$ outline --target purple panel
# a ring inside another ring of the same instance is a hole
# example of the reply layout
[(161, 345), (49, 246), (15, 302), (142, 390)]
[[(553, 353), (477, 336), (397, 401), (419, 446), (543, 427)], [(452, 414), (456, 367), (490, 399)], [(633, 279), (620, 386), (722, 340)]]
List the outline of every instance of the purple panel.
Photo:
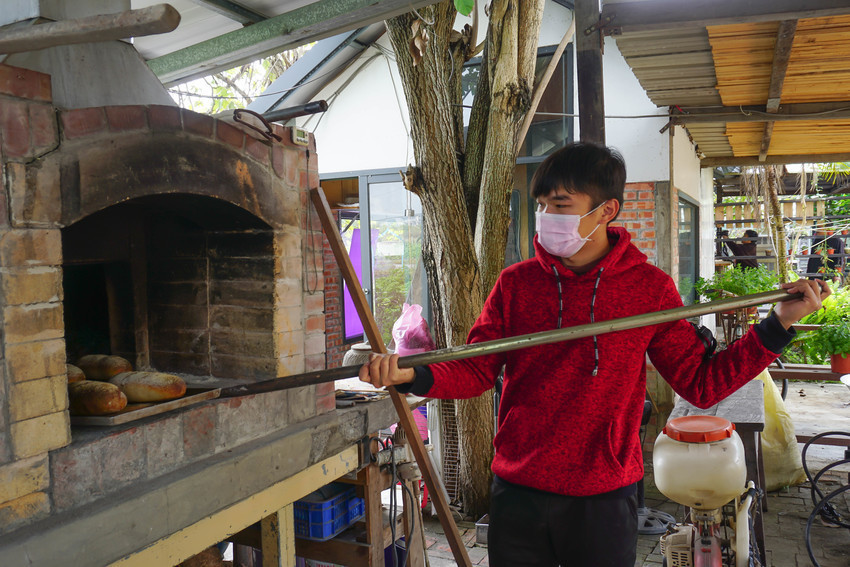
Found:
[[(343, 297), (344, 295), (344, 316), (345, 338), (347, 340), (362, 337), (364, 329), (347, 286), (344, 282)], [(349, 255), (355, 272), (358, 279), (362, 285), (362, 257), (360, 229), (353, 229), (351, 244), (349, 251)], [(371, 237), (372, 250), (375, 250), (377, 244), (378, 230), (371, 230)]]

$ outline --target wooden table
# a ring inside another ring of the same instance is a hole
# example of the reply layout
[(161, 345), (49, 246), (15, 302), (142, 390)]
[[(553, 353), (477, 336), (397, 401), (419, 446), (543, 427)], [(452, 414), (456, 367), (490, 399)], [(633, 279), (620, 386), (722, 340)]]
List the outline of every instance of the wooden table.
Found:
[[(708, 415), (722, 417), (732, 422), (743, 443), (747, 473), (747, 481), (752, 480), (758, 488), (763, 489), (765, 482), (763, 459), (761, 449), (760, 436), (764, 428), (765, 415), (763, 383), (758, 380), (753, 380), (717, 404), (706, 409), (700, 409), (680, 398), (675, 405), (669, 419), (691, 415)], [(765, 558), (763, 515), (767, 508), (764, 496), (754, 508), (753, 526), (760, 556), (764, 564)]]

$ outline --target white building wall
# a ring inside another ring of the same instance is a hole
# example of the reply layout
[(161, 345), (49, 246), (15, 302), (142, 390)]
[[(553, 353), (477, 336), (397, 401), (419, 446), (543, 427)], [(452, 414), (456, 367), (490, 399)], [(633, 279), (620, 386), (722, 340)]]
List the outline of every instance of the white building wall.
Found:
[[(666, 134), (658, 132), (666, 124), (666, 108), (657, 108), (650, 100), (619, 51), (614, 38), (606, 37), (604, 45), (603, 76), (606, 122), (606, 144), (619, 150), (625, 159), (628, 182), (644, 182), (665, 181), (669, 179), (669, 145)], [(660, 115), (660, 118), (641, 118), (647, 115)]]
[(671, 179), (674, 187), (683, 192), (696, 201), (700, 201), (701, 183), (701, 171), (699, 159), (684, 127), (676, 126), (672, 129), (671, 152)]
[(326, 112), (298, 119), (298, 126), (314, 133), (316, 137), (319, 173), (371, 170), (395, 167), (402, 168), (413, 161), (412, 143), (409, 135), (408, 112), (402, 85), (393, 58), (389, 38), (385, 35), (376, 43), (381, 47), (372, 46), (347, 70), (317, 95), (314, 100), (326, 100), (330, 106)]
[(714, 243), (715, 232), (714, 227), (714, 200), (712, 168), (701, 168), (699, 159), (690, 140), (682, 127), (678, 126), (673, 128), (672, 144), (672, 181), (675, 188), (699, 203), (699, 253), (700, 277), (710, 277), (714, 270), (714, 256), (715, 252)]

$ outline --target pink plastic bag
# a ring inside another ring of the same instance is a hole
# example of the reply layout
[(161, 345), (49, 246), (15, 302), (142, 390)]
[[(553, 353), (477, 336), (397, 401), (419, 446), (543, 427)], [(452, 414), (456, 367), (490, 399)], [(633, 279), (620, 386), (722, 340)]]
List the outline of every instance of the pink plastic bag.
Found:
[(402, 314), (393, 326), (392, 333), (396, 348), (396, 352), (402, 356), (434, 350), (435, 344), (431, 336), (427, 323), (421, 314), (423, 306), (416, 304), (409, 305), (404, 303)]

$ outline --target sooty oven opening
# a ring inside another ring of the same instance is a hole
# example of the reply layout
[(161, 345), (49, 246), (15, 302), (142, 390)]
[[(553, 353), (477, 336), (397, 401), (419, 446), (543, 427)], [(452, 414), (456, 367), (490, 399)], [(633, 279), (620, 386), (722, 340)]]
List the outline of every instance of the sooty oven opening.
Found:
[(114, 354), (128, 359), (137, 370), (155, 370), (188, 375), (253, 381), (274, 377), (276, 367), (273, 326), (275, 268), (273, 231), (266, 223), (235, 205), (209, 197), (181, 194), (171, 194), (138, 198), (106, 208), (62, 230), (65, 334), (68, 361), (72, 363), (87, 354)]

